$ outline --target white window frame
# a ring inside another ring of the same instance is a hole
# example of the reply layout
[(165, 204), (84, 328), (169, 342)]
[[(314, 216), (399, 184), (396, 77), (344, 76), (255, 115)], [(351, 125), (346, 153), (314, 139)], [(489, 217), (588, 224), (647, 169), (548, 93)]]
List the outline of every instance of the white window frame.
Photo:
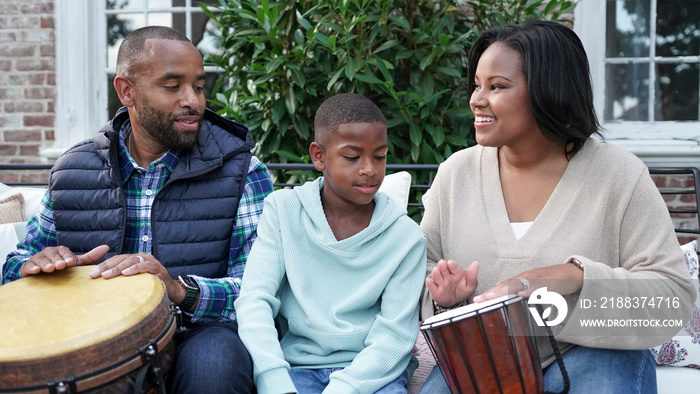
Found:
[[(40, 154), (49, 159), (54, 159), (76, 143), (92, 137), (112, 118), (108, 108), (108, 95), (112, 86), (106, 82), (105, 75), (115, 72), (114, 67), (107, 67), (107, 44), (104, 38), (107, 20), (104, 0), (55, 0), (54, 7), (55, 16), (56, 68), (55, 141), (53, 145), (42, 148)], [(185, 27), (187, 37), (192, 37), (192, 24), (191, 11), (200, 10), (196, 0), (185, 0), (185, 6), (176, 8), (184, 11), (186, 15)], [(149, 14), (167, 11), (153, 8), (148, 10)], [(205, 66), (205, 71), (219, 71), (217, 67)]]
[[(681, 122), (667, 121), (627, 121), (605, 122), (603, 118), (605, 99), (605, 69), (606, 27), (605, 23), (606, 9), (606, 0), (582, 0), (577, 3), (574, 14), (574, 30), (581, 38), (589, 58), (594, 94), (594, 106), (604, 129), (603, 134), (606, 140), (623, 147), (640, 157), (644, 162), (651, 166), (663, 166), (676, 165), (700, 167), (700, 122), (685, 121)], [(654, 11), (657, 0), (651, 0)]]
[(41, 155), (53, 160), (75, 143), (93, 136), (106, 121), (107, 86), (103, 82), (103, 71), (106, 66), (106, 56), (97, 54), (106, 54), (106, 44), (103, 40), (95, 39), (97, 32), (104, 32), (106, 20), (98, 8), (104, 8), (104, 1), (84, 0), (56, 0), (54, 4), (55, 19), (56, 87), (54, 145), (41, 149)]

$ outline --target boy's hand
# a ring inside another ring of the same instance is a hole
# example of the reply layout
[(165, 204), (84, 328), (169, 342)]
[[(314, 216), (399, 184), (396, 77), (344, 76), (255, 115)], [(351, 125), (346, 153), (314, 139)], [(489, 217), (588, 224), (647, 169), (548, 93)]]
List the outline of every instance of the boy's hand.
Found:
[(477, 288), (478, 282), (477, 278), (478, 270), (478, 262), (473, 262), (465, 272), (455, 260), (441, 260), (438, 261), (429, 278), (426, 278), (426, 286), (435, 302), (442, 307), (448, 308), (471, 297)]

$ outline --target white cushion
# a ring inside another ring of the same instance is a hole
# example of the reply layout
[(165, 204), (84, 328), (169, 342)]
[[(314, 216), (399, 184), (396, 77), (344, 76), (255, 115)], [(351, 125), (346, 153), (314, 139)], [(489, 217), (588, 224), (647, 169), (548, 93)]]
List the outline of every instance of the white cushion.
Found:
[(379, 189), (379, 191), (383, 192), (390, 196), (398, 206), (406, 209), (408, 205), (409, 194), (411, 183), (411, 176), (407, 171), (402, 171), (387, 175), (386, 175), (382, 184)]
[(689, 393), (693, 393), (697, 392), (700, 385), (700, 370), (689, 368), (678, 368), (670, 366), (657, 366), (656, 369), (658, 394), (668, 394)]
[(8, 254), (16, 249), (17, 244), (19, 241), (16, 226), (23, 226), (26, 224), (23, 222), (19, 223), (14, 223), (0, 224), (0, 272), (2, 272), (2, 266), (4, 265), (6, 258)]
[[(700, 295), (695, 301), (692, 315), (686, 325), (680, 330), (678, 334), (662, 345), (652, 348), (651, 350), (657, 365), (664, 365), (684, 367), (700, 368)], [(697, 286), (699, 266), (697, 251), (697, 239), (682, 246), (686, 265), (690, 274)]]
[(42, 198), (46, 192), (46, 188), (38, 187), (10, 187), (4, 184), (0, 183), (0, 199), (14, 194), (21, 193), (24, 198), (24, 217), (26, 221), (9, 223), (0, 225), (0, 273), (8, 254), (16, 249), (17, 243), (24, 238), (26, 231), (26, 222), (30, 219), (39, 211)]
[(0, 199), (6, 196), (18, 193), (22, 194), (24, 198), (24, 207), (25, 209), (24, 216), (27, 221), (40, 209), (40, 204), (43, 197), (46, 192), (46, 187), (10, 187), (0, 182)]
[(25, 217), (27, 221), (33, 217), (40, 209), (41, 202), (46, 192), (46, 188), (36, 187), (13, 187), (13, 192), (20, 192), (24, 196), (25, 204)]

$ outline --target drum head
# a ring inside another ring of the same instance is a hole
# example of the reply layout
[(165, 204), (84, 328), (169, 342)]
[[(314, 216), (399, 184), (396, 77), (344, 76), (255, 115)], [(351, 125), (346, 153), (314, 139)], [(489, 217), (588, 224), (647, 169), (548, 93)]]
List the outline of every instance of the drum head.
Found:
[(164, 285), (155, 275), (141, 274), (129, 277), (121, 276), (106, 280), (102, 278), (90, 279), (89, 272), (95, 267), (84, 266), (64, 269), (53, 273), (30, 276), (0, 287), (0, 315), (2, 319), (0, 326), (0, 363), (22, 361), (60, 355), (93, 345), (114, 337), (140, 322), (159, 305), (164, 294)]

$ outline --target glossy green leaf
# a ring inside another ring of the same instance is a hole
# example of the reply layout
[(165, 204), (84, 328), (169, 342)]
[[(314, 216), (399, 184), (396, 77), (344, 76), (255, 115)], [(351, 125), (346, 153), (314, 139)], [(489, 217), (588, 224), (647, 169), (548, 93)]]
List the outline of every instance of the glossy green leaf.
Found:
[(294, 162), (300, 163), (304, 163), (304, 160), (297, 154), (284, 150), (279, 149), (275, 153), (281, 157), (288, 159)]
[(400, 44), (398, 40), (389, 40), (378, 46), (374, 51), (375, 54), (394, 47)]
[(340, 69), (342, 70), (337, 70), (328, 82), (327, 87), (326, 85), (326, 90), (331, 90), (331, 88), (337, 81), (341, 75), (344, 71), (344, 69)]
[(302, 34), (301, 30), (297, 29), (296, 31), (295, 29), (294, 37), (295, 43), (300, 46), (303, 46), (305, 43), (305, 41), (303, 33)]
[(349, 61), (346, 65), (344, 71), (346, 78), (351, 81), (354, 77), (356, 73), (355, 62), (351, 61)]
[(438, 66), (437, 65), (436, 70), (443, 74), (448, 75), (454, 77), (458, 77), (456, 78), (462, 77), (462, 74), (457, 70), (451, 67), (443, 66)]
[(274, 124), (278, 124), (282, 118), (287, 112), (286, 107), (284, 100), (279, 99), (275, 101), (273, 105), (272, 112), (272, 121)]
[(373, 84), (380, 84), (384, 82), (378, 78), (374, 75), (369, 73), (363, 73), (361, 74), (356, 74), (356, 78), (361, 81), (366, 83)]
[(295, 91), (293, 88), (289, 88), (285, 93), (284, 100), (287, 110), (290, 115), (294, 115), (296, 111), (296, 101), (295, 97), (296, 97)]
[(465, 107), (457, 107), (451, 108), (446, 111), (446, 114), (457, 119), (462, 119), (473, 118), (473, 114), (471, 110), (468, 106), (463, 106)]
[(410, 26), (408, 20), (403, 15), (399, 16), (393, 16), (388, 19), (394, 24), (398, 26), (402, 31), (407, 32), (410, 30)]
[(419, 67), (421, 70), (425, 70), (426, 68), (432, 64), (435, 57), (435, 53), (431, 52), (428, 56), (424, 57), (421, 61)]

